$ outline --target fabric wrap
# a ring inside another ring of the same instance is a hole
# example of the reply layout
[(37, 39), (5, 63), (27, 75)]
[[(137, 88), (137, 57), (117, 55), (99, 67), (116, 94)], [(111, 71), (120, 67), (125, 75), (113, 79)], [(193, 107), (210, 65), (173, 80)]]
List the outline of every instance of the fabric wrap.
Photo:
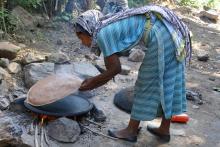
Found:
[(97, 49), (97, 35), (100, 30), (106, 26), (117, 21), (136, 15), (149, 13), (147, 14), (151, 15), (151, 12), (154, 12), (159, 14), (169, 23), (173, 26), (178, 36), (183, 36), (181, 37), (185, 40), (184, 43), (185, 43), (183, 48), (178, 50), (176, 53), (177, 59), (181, 60), (180, 56), (184, 55), (184, 59), (183, 57), (184, 60), (186, 56), (190, 61), (191, 57), (192, 49), (191, 44), (190, 33), (188, 27), (182, 22), (178, 16), (174, 14), (174, 12), (167, 8), (159, 6), (153, 5), (150, 5), (139, 8), (127, 9), (127, 10), (119, 12), (115, 14), (100, 18), (98, 22), (97, 20), (96, 28), (94, 29), (93, 36), (92, 48)]

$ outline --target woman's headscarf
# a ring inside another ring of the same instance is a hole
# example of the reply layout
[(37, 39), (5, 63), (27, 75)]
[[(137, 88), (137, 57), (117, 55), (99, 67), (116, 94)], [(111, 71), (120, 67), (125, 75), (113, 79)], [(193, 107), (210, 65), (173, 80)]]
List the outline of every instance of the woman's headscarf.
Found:
[[(101, 12), (97, 10), (89, 10), (83, 13), (77, 18), (76, 23), (77, 24), (81, 26), (82, 28), (88, 32), (90, 36), (93, 36), (94, 31), (97, 23), (98, 23), (99, 19), (99, 18), (103, 16)], [(81, 28), (76, 26), (76, 32), (82, 32)]]

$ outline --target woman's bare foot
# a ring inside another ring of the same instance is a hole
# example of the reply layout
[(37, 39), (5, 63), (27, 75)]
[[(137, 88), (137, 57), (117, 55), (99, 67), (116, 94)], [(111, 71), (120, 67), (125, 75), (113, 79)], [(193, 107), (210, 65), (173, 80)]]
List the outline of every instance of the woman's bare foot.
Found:
[(137, 135), (139, 131), (139, 125), (140, 121), (133, 120), (131, 119), (127, 128), (120, 130), (109, 130), (108, 132), (110, 136), (121, 139), (132, 142), (136, 142), (137, 140)]
[(156, 134), (165, 135), (170, 135), (170, 134), (169, 130), (161, 128), (162, 127), (157, 127), (149, 126), (146, 128), (150, 131), (152, 131), (156, 133)]
[(163, 140), (167, 142), (171, 141), (170, 140), (170, 119), (165, 119), (165, 117), (163, 117), (162, 120), (160, 127), (156, 127), (152, 126), (148, 125), (150, 126), (147, 126), (147, 130), (151, 133), (157, 136)]
[(127, 128), (120, 130), (116, 130), (112, 131), (117, 138), (125, 138), (137, 136), (137, 132), (135, 132), (132, 130), (128, 128)]

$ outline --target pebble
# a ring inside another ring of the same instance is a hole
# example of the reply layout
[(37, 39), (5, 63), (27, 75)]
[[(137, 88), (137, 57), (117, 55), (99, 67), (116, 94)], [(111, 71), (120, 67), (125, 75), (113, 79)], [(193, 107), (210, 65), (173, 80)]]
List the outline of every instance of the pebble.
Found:
[(9, 65), (10, 61), (6, 58), (0, 58), (0, 66), (4, 68), (5, 68)]
[(122, 65), (121, 68), (121, 73), (119, 74), (124, 75), (129, 75), (129, 74), (131, 70), (131, 68), (130, 67), (126, 65)]
[(209, 77), (210, 82), (211, 81), (215, 81), (215, 78), (213, 77)]
[(193, 105), (192, 108), (195, 109), (199, 109), (199, 106)]
[(8, 69), (10, 73), (15, 74), (21, 71), (21, 67), (20, 64), (16, 63), (17, 62), (13, 62), (8, 65)]
[(197, 57), (198, 61), (200, 61), (207, 62), (209, 59), (209, 55), (207, 54), (203, 54), (205, 55), (198, 55)]
[(142, 62), (144, 58), (145, 54), (141, 49), (136, 49), (132, 51), (128, 58), (129, 61), (136, 62)]
[(9, 106), (10, 102), (5, 98), (1, 98), (0, 101), (0, 110), (6, 110)]
[(63, 44), (62, 40), (58, 39), (60, 40), (57, 40), (57, 45), (62, 45)]

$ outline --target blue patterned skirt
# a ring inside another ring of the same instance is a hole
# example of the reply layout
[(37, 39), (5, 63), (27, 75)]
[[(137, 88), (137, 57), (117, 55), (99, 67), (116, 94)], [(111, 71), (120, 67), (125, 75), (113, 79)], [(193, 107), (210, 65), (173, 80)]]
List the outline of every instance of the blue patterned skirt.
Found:
[(184, 62), (177, 61), (175, 52), (176, 48), (171, 35), (168, 30), (163, 23), (158, 18), (153, 25), (148, 35), (148, 38), (146, 42), (147, 50), (145, 50), (145, 57), (139, 70), (139, 74), (136, 83), (135, 87), (134, 102), (131, 114), (131, 118), (137, 120), (151, 120), (158, 116), (159, 113), (162, 112), (166, 119), (170, 119), (174, 115), (180, 114), (186, 111), (186, 106), (185, 83), (185, 75), (184, 70), (185, 66)]

